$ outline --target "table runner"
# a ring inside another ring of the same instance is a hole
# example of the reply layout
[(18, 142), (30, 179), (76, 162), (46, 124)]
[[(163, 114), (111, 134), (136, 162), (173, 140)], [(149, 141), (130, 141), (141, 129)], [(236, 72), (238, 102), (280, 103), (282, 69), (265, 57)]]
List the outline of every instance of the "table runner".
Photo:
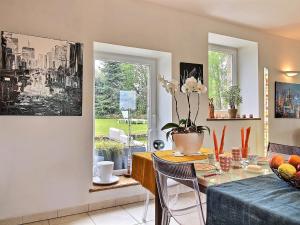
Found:
[[(139, 153), (134, 153), (132, 157), (132, 178), (133, 178), (139, 182), (144, 187), (150, 191), (154, 194), (155, 194), (155, 175), (151, 156), (152, 152), (137, 152)], [(167, 161), (176, 162), (184, 162), (202, 160), (207, 158), (207, 155), (200, 155), (188, 156), (176, 157), (173, 155), (174, 151), (170, 150), (165, 150), (163, 151), (158, 151), (154, 153), (156, 153), (158, 157)], [(204, 149), (204, 148), (200, 151), (205, 154), (209, 152), (211, 150), (207, 149)]]
[(300, 190), (290, 186), (286, 183), (278, 178), (273, 174), (260, 176), (243, 180), (236, 181), (209, 187), (207, 191), (207, 225), (300, 225)]

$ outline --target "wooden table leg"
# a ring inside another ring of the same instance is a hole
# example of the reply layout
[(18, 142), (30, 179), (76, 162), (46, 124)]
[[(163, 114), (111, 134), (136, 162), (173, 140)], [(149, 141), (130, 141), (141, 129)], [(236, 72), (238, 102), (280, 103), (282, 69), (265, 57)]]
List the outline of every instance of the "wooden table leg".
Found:
[(162, 208), (160, 202), (160, 201), (159, 195), (157, 189), (156, 187), (155, 198), (155, 225), (161, 225), (162, 215)]

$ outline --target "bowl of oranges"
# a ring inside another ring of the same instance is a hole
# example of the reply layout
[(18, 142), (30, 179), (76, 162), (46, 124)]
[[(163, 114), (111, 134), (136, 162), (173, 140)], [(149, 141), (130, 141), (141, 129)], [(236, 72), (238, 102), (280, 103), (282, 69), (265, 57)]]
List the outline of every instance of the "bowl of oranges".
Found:
[(269, 156), (269, 163), (270, 167), (275, 174), (281, 179), (287, 182), (293, 186), (297, 188), (300, 188), (300, 156), (298, 155), (291, 155), (289, 156), (275, 153)]

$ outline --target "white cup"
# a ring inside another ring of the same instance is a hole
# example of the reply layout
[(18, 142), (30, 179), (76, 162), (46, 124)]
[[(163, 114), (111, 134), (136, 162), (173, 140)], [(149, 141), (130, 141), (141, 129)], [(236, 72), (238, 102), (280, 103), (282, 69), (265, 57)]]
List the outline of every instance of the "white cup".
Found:
[(100, 161), (102, 162), (98, 162), (97, 165), (99, 173), (100, 180), (103, 182), (110, 182), (112, 175), (114, 164), (114, 162), (110, 161)]

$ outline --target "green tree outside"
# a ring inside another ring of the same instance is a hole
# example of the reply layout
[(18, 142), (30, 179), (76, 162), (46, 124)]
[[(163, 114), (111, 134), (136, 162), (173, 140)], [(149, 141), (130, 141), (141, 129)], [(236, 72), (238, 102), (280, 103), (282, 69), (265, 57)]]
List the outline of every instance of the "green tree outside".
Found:
[(209, 98), (213, 98), (214, 100), (215, 109), (218, 110), (226, 110), (228, 107), (223, 98), (225, 90), (227, 90), (232, 84), (232, 55), (221, 52), (215, 51), (209, 51), (208, 54), (208, 69), (209, 77), (208, 81), (209, 89)]
[(147, 92), (149, 69), (147, 65), (125, 63), (110, 61), (101, 61), (100, 66), (96, 67), (95, 86), (95, 115), (97, 119), (102, 118), (122, 118), (121, 112), (119, 108), (119, 96), (121, 90), (132, 90), (136, 91), (137, 97), (137, 108), (133, 115), (136, 118), (147, 118)]

